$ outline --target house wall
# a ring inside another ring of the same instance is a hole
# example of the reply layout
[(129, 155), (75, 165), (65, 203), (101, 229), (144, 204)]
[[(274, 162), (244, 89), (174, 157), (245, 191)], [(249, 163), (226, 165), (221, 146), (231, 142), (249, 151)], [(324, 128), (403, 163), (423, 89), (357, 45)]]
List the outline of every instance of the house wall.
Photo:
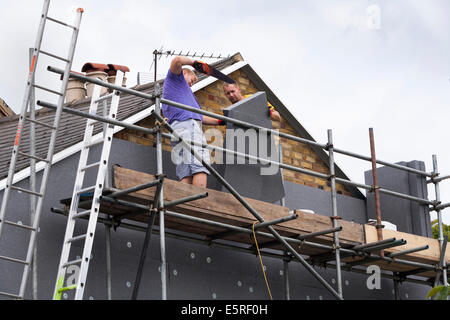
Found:
[[(259, 259), (254, 255), (177, 239), (169, 236), (171, 231), (167, 230), (166, 250), (168, 267), (168, 299), (223, 299), (236, 300), (269, 299), (261, 271)], [(77, 153), (53, 165), (48, 183), (48, 190), (44, 203), (38, 238), (38, 299), (48, 299), (52, 297), (67, 219), (50, 211), (51, 207), (61, 208), (60, 200), (71, 197), (79, 157)], [(111, 232), (112, 298), (126, 300), (131, 298), (144, 233), (119, 227)], [(109, 163), (154, 174), (156, 170), (155, 148), (119, 139), (114, 139)], [(98, 223), (84, 298), (89, 299), (106, 299), (105, 226)], [(290, 299), (306, 300), (335, 299), (299, 262), (289, 262)], [(313, 209), (319, 214), (330, 215), (328, 191), (286, 181), (286, 205), (293, 209)], [(366, 285), (369, 274), (342, 272), (344, 299), (393, 299), (393, 281), (382, 278), (380, 290), (369, 290)], [(161, 299), (160, 261), (159, 236), (155, 234), (151, 237), (140, 288), (139, 299)], [(262, 256), (270, 288), (274, 299), (284, 299), (284, 267), (283, 260)], [(6, 224), (0, 244), (0, 254), (23, 258), (27, 232), (10, 228)], [(364, 201), (343, 195), (338, 195), (339, 214), (345, 219), (363, 222), (366, 216)], [(0, 291), (17, 292), (20, 281), (21, 268), (16, 264), (0, 260)], [(28, 195), (12, 192), (7, 219), (28, 224), (29, 204)], [(398, 286), (401, 299), (424, 299), (430, 287), (407, 283)], [(168, 151), (163, 153), (164, 171), (171, 180), (176, 176)], [(334, 287), (336, 277), (335, 270), (316, 267), (317, 271)], [(71, 259), (82, 253), (81, 243), (74, 243)], [(90, 162), (100, 155), (99, 146), (93, 147)], [(75, 234), (81, 234), (87, 224), (81, 221), (77, 226)], [(94, 183), (95, 175), (86, 175), (86, 186)], [(31, 281), (29, 281), (26, 298), (31, 299)], [(77, 270), (74, 265), (67, 278), (73, 277)], [(17, 185), (26, 188), (29, 180), (24, 180)], [(4, 198), (1, 190), (0, 201)]]
[[(283, 154), (283, 163), (325, 174), (329, 174), (328, 166), (323, 162), (310, 146), (284, 138), (281, 139)], [(216, 81), (195, 93), (196, 97), (203, 109), (212, 112), (222, 115), (222, 109), (231, 105), (223, 93), (223, 82)], [(331, 191), (330, 185), (328, 181), (320, 178), (310, 176), (302, 173), (284, 170), (284, 179), (290, 182), (320, 189), (327, 191)], [(153, 145), (155, 141), (153, 136), (141, 133), (130, 129), (126, 129), (116, 134), (114, 137), (145, 145)], [(250, 81), (246, 74), (239, 69), (229, 75), (239, 84), (242, 94), (252, 94), (258, 91), (254, 84)], [(272, 121), (273, 129), (277, 129), (290, 135), (299, 136), (283, 117), (280, 121)], [(338, 193), (350, 196), (353, 196), (344, 185), (337, 183), (336, 188)], [(152, 127), (154, 123), (152, 119), (145, 119), (137, 123), (137, 125), (148, 127)], [(163, 149), (167, 151), (172, 150), (168, 139), (163, 139)], [(225, 127), (217, 126), (216, 129), (221, 130), (224, 137), (225, 135)], [(203, 126), (204, 131), (212, 126)]]

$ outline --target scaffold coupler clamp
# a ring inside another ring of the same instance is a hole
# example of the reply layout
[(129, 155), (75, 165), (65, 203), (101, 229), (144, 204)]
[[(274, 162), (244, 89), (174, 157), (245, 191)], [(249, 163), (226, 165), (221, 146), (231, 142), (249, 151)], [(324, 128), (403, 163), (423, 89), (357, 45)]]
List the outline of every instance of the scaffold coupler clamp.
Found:
[(437, 182), (436, 183), (435, 178), (438, 178), (440, 174), (437, 172), (431, 172), (430, 182), (433, 182), (431, 183), (436, 184)]
[(292, 255), (290, 253), (286, 253), (283, 257), (283, 260), (287, 262), (293, 261), (292, 260)]
[(333, 144), (328, 142), (325, 146), (324, 149), (328, 151), (330, 151), (328, 150), (334, 148), (334, 145)]
[(160, 183), (163, 183), (163, 179), (167, 177), (167, 174), (161, 173), (159, 174), (155, 174), (155, 176), (159, 181), (160, 179)]
[(381, 187), (378, 185), (372, 184), (370, 189), (369, 192), (374, 192), (375, 190), (379, 190)]
[(336, 250), (338, 250), (342, 248), (340, 245), (336, 245), (334, 242), (332, 245), (332, 250), (335, 254)]
[(437, 207), (443, 202), (440, 201), (434, 200), (432, 206), (434, 211), (438, 211)]
[(153, 214), (158, 214), (159, 212), (159, 208), (155, 208), (151, 207), (152, 208), (149, 208), (147, 215), (150, 216)]
[(168, 123), (168, 118), (163, 118), (163, 121), (161, 122), (157, 120), (155, 122), (155, 126), (159, 129), (156, 129), (160, 131), (162, 127), (166, 126)]

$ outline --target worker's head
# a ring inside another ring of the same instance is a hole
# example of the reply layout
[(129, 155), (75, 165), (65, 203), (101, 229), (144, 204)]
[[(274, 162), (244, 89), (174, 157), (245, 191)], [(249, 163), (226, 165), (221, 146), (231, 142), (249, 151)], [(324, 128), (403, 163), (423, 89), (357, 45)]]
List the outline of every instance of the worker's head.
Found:
[(225, 83), (223, 87), (224, 93), (228, 100), (233, 104), (243, 99), (239, 85), (236, 83), (228, 84), (230, 83)]
[(189, 87), (193, 87), (192, 86), (197, 80), (198, 79), (195, 73), (191, 70), (187, 68), (183, 68), (183, 74), (185, 79), (189, 86)]

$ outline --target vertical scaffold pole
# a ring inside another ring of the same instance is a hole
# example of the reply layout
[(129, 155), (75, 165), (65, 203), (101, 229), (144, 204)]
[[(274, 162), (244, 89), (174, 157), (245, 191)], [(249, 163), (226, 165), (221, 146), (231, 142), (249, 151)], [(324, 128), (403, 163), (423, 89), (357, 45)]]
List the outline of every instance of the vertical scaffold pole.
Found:
[[(328, 131), (328, 150), (329, 156), (330, 178), (331, 190), (332, 210), (332, 214), (333, 228), (337, 228), (338, 226), (337, 204), (337, 200), (335, 174), (335, 170), (334, 155), (333, 144), (332, 131), (330, 128)], [(339, 232), (333, 232), (336, 265), (336, 277), (337, 291), (340, 297), (343, 298), (342, 283), (341, 266), (340, 253), (339, 236)]]
[[(438, 224), (439, 236), (438, 240), (440, 245), (441, 252), (443, 250), (444, 244), (443, 226), (441, 210), (436, 210), (437, 214)], [(442, 268), (443, 284), (444, 286), (448, 286), (447, 272), (446, 265), (446, 260), (445, 257), (442, 261), (442, 265), (439, 266)], [(433, 154), (432, 158), (433, 164), (433, 176), (438, 176), (437, 156)], [(440, 201), (440, 193), (439, 182), (434, 182), (435, 188), (435, 192), (436, 202), (439, 203)]]
[(285, 258), (283, 258), (283, 267), (285, 290), (285, 298), (286, 300), (290, 300), (290, 294), (289, 275), (289, 262), (291, 258), (287, 251), (285, 251), (284, 256), (285, 254)]
[[(167, 290), (166, 261), (165, 238), (165, 214), (164, 209), (163, 190), (163, 186), (161, 186), (161, 191), (159, 195), (159, 208), (163, 209), (159, 211), (160, 235), (160, 248), (161, 270), (161, 278), (162, 300), (167, 300)], [(157, 174), (159, 175), (163, 174), (162, 157), (162, 150), (161, 133), (159, 130), (156, 135), (156, 146), (157, 168)], [(159, 116), (161, 116), (160, 97), (160, 92), (159, 83), (155, 82), (155, 113)], [(155, 70), (156, 68), (156, 53), (155, 55)]]
[[(375, 146), (373, 128), (369, 128), (370, 149), (371, 153), (372, 168), (373, 182), (372, 187), (374, 194), (376, 214), (376, 218), (377, 224), (376, 223), (377, 236), (378, 240), (383, 240), (382, 230), (383, 226), (381, 222), (381, 209), (379, 195), (378, 175), (377, 174), (376, 159)], [(384, 255), (384, 251), (380, 250), (379, 254), (383, 259)]]
[[(111, 266), (111, 225), (105, 223), (105, 245), (106, 251), (105, 255), (106, 261), (106, 281), (107, 299), (112, 301), (112, 289)], [(107, 100), (102, 101), (102, 107), (103, 117), (107, 119), (108, 113)], [(105, 173), (105, 180), (104, 184), (105, 188), (110, 188), (109, 173), (108, 168)], [(105, 140), (108, 124), (103, 122), (103, 136)]]
[[(284, 253), (286, 257), (283, 261), (284, 276), (285, 292), (285, 298), (286, 300), (290, 300), (290, 296), (289, 275), (289, 263), (290, 259), (287, 251), (284, 252)], [(282, 164), (283, 162), (283, 151), (282, 147), (281, 140), (279, 140), (278, 154), (279, 158), (279, 163)], [(281, 167), (279, 168), (283, 186), (284, 188), (284, 183), (283, 170)], [(282, 197), (280, 202), (282, 206), (286, 206), (286, 204), (285, 197)]]

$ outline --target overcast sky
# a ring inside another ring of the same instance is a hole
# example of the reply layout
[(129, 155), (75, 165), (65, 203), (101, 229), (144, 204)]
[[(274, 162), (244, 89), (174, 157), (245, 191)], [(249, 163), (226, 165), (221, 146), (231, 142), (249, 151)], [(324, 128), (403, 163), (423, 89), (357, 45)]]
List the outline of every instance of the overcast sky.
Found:
[[(193, 51), (226, 55), (239, 52), (316, 140), (325, 143), (327, 138), (327, 129), (332, 129), (336, 147), (370, 156), (368, 127), (374, 128), (377, 158), (391, 162), (418, 160), (424, 161), (428, 172), (432, 170), (432, 153), (437, 155), (440, 172), (450, 175), (450, 156), (448, 122), (450, 118), (450, 2), (445, 0), (415, 1), (362, 0), (348, 1), (185, 1), (112, 0), (108, 1), (62, 0), (51, 2), (49, 16), (68, 21), (74, 18), (75, 7), (85, 8), (72, 70), (80, 71), (85, 62), (111, 63), (127, 65), (132, 71), (127, 75), (130, 86), (136, 84), (136, 72), (150, 72), (154, 49)], [(20, 112), (27, 74), (28, 48), (33, 47), (43, 2), (34, 0), (3, 0), (0, 15), (2, 26), (0, 34), (1, 54), (0, 67), (4, 76), (0, 80), (0, 95), (15, 112)], [(70, 34), (58, 25), (48, 23), (42, 49), (66, 56)], [(364, 183), (364, 171), (370, 169), (370, 163), (337, 155), (337, 163), (351, 179)], [(63, 66), (41, 56), (36, 82), (57, 88), (56, 77), (43, 70), (48, 64)], [(450, 202), (450, 180), (441, 183), (441, 200)], [(170, 60), (162, 57), (158, 64), (158, 73), (165, 73)], [(443, 211), (445, 221), (450, 224), (450, 208)], [(429, 199), (435, 199), (434, 187), (429, 186)]]

